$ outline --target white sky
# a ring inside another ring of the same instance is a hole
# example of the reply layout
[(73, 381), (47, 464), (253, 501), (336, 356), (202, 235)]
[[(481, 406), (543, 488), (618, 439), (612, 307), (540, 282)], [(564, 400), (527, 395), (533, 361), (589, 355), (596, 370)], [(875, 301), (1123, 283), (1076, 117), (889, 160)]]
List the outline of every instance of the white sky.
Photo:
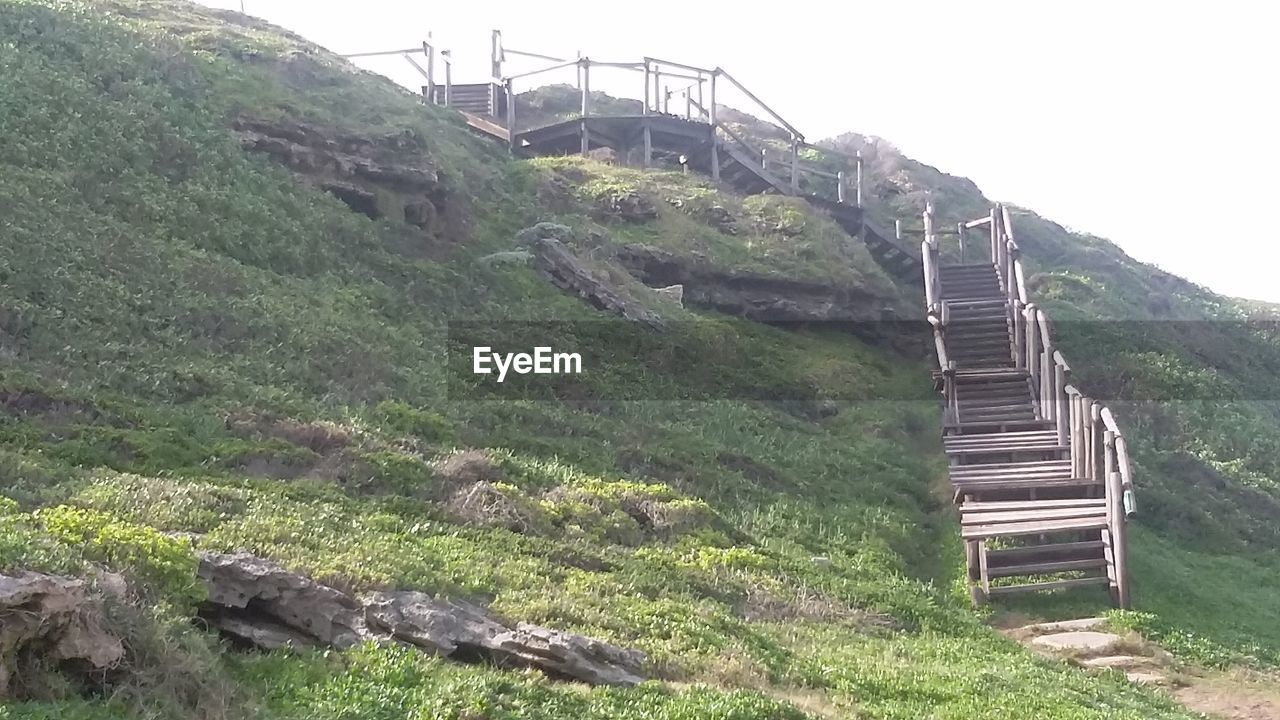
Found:
[[(506, 47), (562, 56), (581, 54), (603, 61), (637, 61), (645, 55), (728, 70), (813, 141), (848, 130), (885, 137), (909, 156), (976, 181), (989, 197), (1024, 205), (1069, 227), (1107, 237), (1134, 255), (1220, 292), (1280, 302), (1280, 282), (1271, 266), (1280, 220), (1274, 201), (1280, 182), (1280, 4), (1257, 0), (1196, 1), (1078, 0), (1071, 2), (885, 0), (839, 4), (793, 0), (758, 11), (743, 3), (654, 0), (639, 3), (433, 0), (363, 0), (357, 3), (310, 0), (245, 0), (246, 10), (341, 53), (418, 46), (430, 30), (438, 47), (454, 49), (456, 82), (479, 81), (488, 73), (489, 29), (502, 28)], [(409, 84), (420, 84), (404, 60), (392, 58), (361, 63)], [(617, 92), (623, 87), (593, 73), (592, 88)], [(207, 5), (238, 9), (241, 0), (204, 0)], [(642, 91), (642, 81), (630, 80), (633, 96)]]

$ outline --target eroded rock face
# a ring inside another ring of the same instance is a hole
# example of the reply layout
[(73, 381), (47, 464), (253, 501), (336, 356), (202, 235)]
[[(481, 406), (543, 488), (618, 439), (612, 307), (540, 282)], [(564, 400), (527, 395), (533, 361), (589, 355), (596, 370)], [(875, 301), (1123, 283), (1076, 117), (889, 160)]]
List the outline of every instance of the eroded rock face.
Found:
[(233, 126), (245, 150), (264, 153), (340, 199), (353, 210), (375, 219), (384, 217), (418, 227), (432, 235), (438, 235), (444, 228), (446, 189), (421, 139), (412, 130), (376, 139), (352, 135), (291, 121), (272, 122), (243, 117), (234, 121)]
[(751, 272), (720, 269), (698, 259), (686, 257), (648, 245), (628, 244), (619, 248), (614, 258), (632, 274), (651, 287), (683, 285), (683, 304), (712, 309), (766, 323), (805, 322), (868, 322), (884, 320), (891, 315), (889, 301), (855, 287), (843, 287)]
[(360, 604), (347, 594), (285, 570), (276, 564), (247, 553), (201, 553), (198, 574), (207, 586), (209, 598), (204, 618), (214, 627), (239, 640), (264, 647), (280, 647), (292, 636), (299, 634), (306, 644), (319, 644), (344, 649), (361, 641), (366, 635)]
[(583, 636), (521, 623), (513, 630), (499, 635), (493, 639), (498, 656), (506, 655), (509, 660), (538, 667), (555, 675), (561, 675), (593, 684), (616, 685), (634, 685), (644, 680), (639, 673), (646, 658), (640, 651), (624, 648)]
[(365, 615), (369, 628), (385, 633), (398, 640), (442, 656), (483, 654), (494, 647), (494, 638), (508, 630), (505, 626), (495, 621), (478, 607), (465, 603), (437, 599), (423, 593), (411, 591), (377, 593), (366, 600)]
[(517, 233), (516, 240), (532, 252), (535, 267), (556, 286), (579, 297), (597, 309), (658, 329), (666, 328), (666, 324), (658, 314), (645, 307), (626, 290), (608, 282), (601, 274), (579, 258), (563, 241), (572, 237), (572, 230), (566, 226), (549, 223), (540, 223)]
[(526, 624), (514, 627), (477, 606), (413, 591), (379, 592), (361, 600), (282, 569), (273, 563), (246, 553), (228, 554), (202, 553), (199, 573), (208, 585), (209, 601), (201, 613), (212, 626), (240, 642), (270, 650), (287, 647), (331, 646), (341, 649), (363, 639), (387, 639), (401, 642), (434, 654), (465, 662), (485, 662), (504, 667), (535, 667), (551, 675), (596, 684), (631, 685), (641, 682), (645, 654), (578, 635)]
[(110, 669), (123, 658), (124, 650), (121, 640), (105, 630), (100, 606), (95, 598), (90, 597), (83, 582), (75, 579), (29, 572), (0, 576), (0, 699), (9, 698), (19, 687), (23, 663), (27, 661), (55, 662), (74, 661), (94, 670)]

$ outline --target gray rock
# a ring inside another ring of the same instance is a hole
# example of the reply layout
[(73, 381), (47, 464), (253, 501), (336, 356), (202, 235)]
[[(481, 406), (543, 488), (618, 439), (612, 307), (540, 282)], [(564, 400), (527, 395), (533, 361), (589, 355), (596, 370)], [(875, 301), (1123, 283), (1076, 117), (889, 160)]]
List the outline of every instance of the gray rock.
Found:
[[(248, 553), (225, 554), (205, 552), (200, 554), (198, 573), (208, 588), (208, 602), (219, 610), (209, 615), (211, 624), (233, 635), (244, 637), (244, 623), (260, 623), (266, 631), (276, 626), (283, 626), (321, 644), (343, 649), (360, 642), (367, 635), (359, 603), (347, 594), (285, 570), (278, 565)], [(236, 620), (236, 632), (226, 627), (228, 617)]]
[(1093, 631), (1072, 631), (1039, 636), (1031, 640), (1032, 645), (1041, 648), (1055, 651), (1076, 652), (1105, 653), (1112, 651), (1123, 641), (1122, 637), (1112, 634)]
[(1152, 658), (1134, 656), (1120, 655), (1118, 656), (1105, 656), (1085, 659), (1080, 662), (1083, 666), (1091, 668), (1114, 668), (1127, 670), (1152, 665)]
[(483, 256), (477, 259), (476, 263), (485, 267), (496, 268), (528, 265), (533, 257), (532, 252), (522, 251), (510, 251), (498, 252)]
[(546, 222), (540, 222), (532, 226), (520, 230), (515, 237), (517, 244), (523, 247), (533, 247), (539, 240), (550, 239), (562, 242), (569, 242), (573, 240), (574, 236), (572, 228), (561, 224)]
[(626, 244), (617, 249), (613, 258), (633, 275), (651, 287), (683, 285), (682, 302), (684, 306), (706, 308), (762, 322), (851, 322), (866, 326), (856, 328), (854, 332), (873, 332), (873, 322), (892, 317), (892, 298), (879, 296), (860, 287), (835, 285), (777, 275), (728, 269), (715, 266), (701, 258), (681, 255), (645, 244)]
[(513, 627), (477, 606), (413, 591), (377, 592), (361, 602), (346, 594), (285, 570), (273, 563), (246, 553), (227, 554), (201, 553), (199, 575), (207, 583), (209, 600), (200, 613), (210, 625), (236, 640), (266, 649), (331, 646), (341, 650), (365, 638), (388, 638), (446, 657), (467, 662), (486, 661), (504, 667), (534, 667), (553, 675), (595, 684), (633, 685), (642, 681), (640, 670), (646, 659), (643, 653), (579, 635), (526, 624)]
[(646, 308), (627, 292), (602, 280), (564, 244), (556, 239), (543, 237), (534, 242), (535, 265), (556, 286), (579, 297), (596, 308), (657, 329), (665, 329), (666, 325), (660, 316)]
[(640, 651), (624, 648), (583, 636), (520, 623), (515, 629), (494, 638), (496, 649), (511, 659), (537, 667), (556, 675), (562, 675), (596, 685), (636, 685), (644, 679), (639, 673), (646, 658)]
[(22, 669), (16, 665), (17, 659), (32, 654), (52, 664), (72, 660), (80, 662), (95, 670), (104, 670), (115, 666), (124, 656), (124, 648), (119, 638), (105, 631), (101, 608), (96, 598), (90, 597), (82, 580), (30, 572), (21, 572), (15, 575), (0, 575), (0, 655), (0, 699), (9, 697), (11, 678)]
[(1169, 683), (1168, 679), (1164, 674), (1153, 672), (1127, 672), (1126, 677), (1133, 683), (1141, 685), (1164, 685)]
[(443, 656), (467, 659), (482, 658), (500, 666), (538, 668), (554, 676), (565, 677), (593, 684), (634, 685), (644, 680), (639, 673), (646, 658), (642, 652), (622, 648), (587, 637), (522, 623), (511, 629), (481, 609), (471, 604), (434, 598), (419, 591), (379, 592), (368, 599), (365, 605), (367, 626), (395, 639)]
[(677, 284), (659, 288), (653, 288), (654, 292), (664, 298), (672, 300), (678, 305), (683, 307), (683, 302), (684, 286), (680, 284)]
[(465, 603), (437, 599), (423, 593), (410, 591), (376, 593), (365, 601), (365, 620), (371, 629), (388, 634), (393, 638), (440, 655), (449, 656), (462, 647), (486, 650), (494, 649), (494, 637), (506, 632), (507, 628), (493, 619), (478, 607)]
[(1064, 632), (1097, 630), (1105, 626), (1107, 622), (1106, 618), (1096, 617), (1044, 623), (1029, 625), (1019, 628), (1020, 632), (1039, 634), (1057, 633)]

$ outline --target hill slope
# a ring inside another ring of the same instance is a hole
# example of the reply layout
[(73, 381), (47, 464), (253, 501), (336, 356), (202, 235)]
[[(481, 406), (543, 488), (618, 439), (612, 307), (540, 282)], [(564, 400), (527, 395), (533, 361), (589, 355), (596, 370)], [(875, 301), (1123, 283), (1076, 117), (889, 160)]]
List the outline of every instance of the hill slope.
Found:
[[(0, 663), (15, 670), (2, 714), (16, 718), (801, 717), (805, 716), (1127, 718), (1186, 717), (1160, 694), (1035, 658), (980, 623), (959, 590), (960, 552), (946, 502), (934, 490), (942, 471), (926, 355), (918, 346), (822, 325), (759, 325), (742, 298), (684, 308), (630, 279), (619, 259), (626, 249), (668, 252), (716, 277), (734, 273), (794, 287), (830, 287), (879, 313), (908, 313), (911, 301), (827, 220), (788, 200), (732, 197), (686, 175), (636, 173), (578, 161), (517, 162), (467, 131), (460, 121), (292, 36), (243, 18), (174, 2), (119, 0), (74, 4), (9, 0), (0, 5), (0, 166), (0, 353), (0, 574), (36, 571), (77, 576), (106, 591), (121, 572), (130, 589), (106, 604), (108, 627), (125, 641), (126, 661), (103, 674), (4, 649)], [(434, 658), (400, 646), (367, 644), (345, 652), (245, 653), (192, 618), (207, 598), (196, 576), (197, 552), (247, 550), (350, 594), (407, 589), (477, 602), (510, 619), (588, 635), (645, 652), (648, 683), (632, 688), (583, 688), (541, 676)], [(1162, 633), (1191, 632), (1216, 654), (1239, 651), (1248, 632), (1267, 650), (1265, 605), (1233, 627), (1202, 620), (1170, 603), (1179, 566), (1198, 559), (1171, 517), (1186, 478), (1150, 483), (1154, 523), (1137, 571), (1155, 590), (1138, 600), (1158, 614), (1129, 618)], [(472, 337), (583, 350), (599, 369), (545, 393), (480, 386), (445, 351)], [(578, 268), (666, 330), (653, 335), (548, 283), (538, 248), (515, 240), (537, 222), (554, 222)], [(1030, 223), (1023, 240), (1045, 269), (1076, 252), (1077, 240)], [(1237, 474), (1224, 481), (1221, 500), (1243, 519), (1260, 518)], [(1091, 271), (1160, 280), (1098, 240), (1105, 258)], [(1224, 554), (1267, 539), (1258, 520), (1211, 549)], [(627, 364), (628, 344), (663, 338), (649, 364)], [(1116, 307), (1101, 294), (1069, 305), (1094, 314)], [(1149, 479), (1167, 458), (1156, 449), (1139, 457)], [(1239, 558), (1244, 577), (1261, 578), (1263, 558)], [(1226, 431), (1207, 438), (1204, 453), (1227, 453)], [(1178, 376), (1147, 363), (1149, 383)], [(1048, 271), (1039, 287), (1050, 296), (1061, 281)], [(1170, 440), (1185, 455), (1190, 429)]]

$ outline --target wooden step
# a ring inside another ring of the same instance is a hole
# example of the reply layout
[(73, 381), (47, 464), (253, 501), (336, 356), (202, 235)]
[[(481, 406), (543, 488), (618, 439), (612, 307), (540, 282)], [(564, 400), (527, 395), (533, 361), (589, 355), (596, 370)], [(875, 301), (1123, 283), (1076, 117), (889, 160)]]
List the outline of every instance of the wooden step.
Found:
[(964, 495), (1019, 492), (1047, 489), (1057, 490), (1090, 488), (1099, 486), (1100, 482), (1089, 478), (1066, 477), (1040, 478), (1015, 476), (1007, 478), (966, 478), (952, 481), (953, 491), (958, 498)]
[(1099, 504), (1080, 505), (1075, 507), (1036, 507), (1020, 510), (970, 511), (964, 510), (970, 503), (962, 504), (962, 526), (987, 525), (1041, 521), (1049, 521), (1105, 517), (1107, 513), (1105, 503)]
[(1096, 577), (1077, 578), (1037, 583), (991, 587), (987, 593), (991, 596), (1004, 595), (1026, 592), (1039, 592), (1095, 585), (1110, 584), (1110, 579), (1105, 576), (1094, 576)]
[(1051, 509), (1095, 507), (1100, 504), (1105, 508), (1105, 498), (1085, 498), (1079, 499), (1044, 500), (1000, 501), (991, 502), (973, 501), (967, 501), (961, 505), (961, 512), (988, 512), (1021, 511), (1032, 509)]
[(984, 433), (1026, 430), (1038, 430), (1057, 426), (1054, 421), (1036, 419), (1024, 421), (968, 421), (950, 422), (946, 423), (945, 428), (962, 432), (980, 432)]
[(988, 567), (1002, 567), (1006, 566), (1081, 559), (1104, 558), (1103, 554), (1106, 544), (1101, 540), (1082, 541), (1031, 545), (1022, 547), (995, 549), (987, 549)]
[(1108, 563), (1105, 558), (1094, 558), (1090, 559), (1002, 566), (993, 568), (988, 565), (988, 576), (992, 578), (1020, 576), (1048, 575), (1061, 573), (1105, 569)]
[(1037, 520), (1005, 523), (1001, 522), (996, 523), (964, 526), (961, 531), (964, 540), (982, 540), (1000, 537), (1014, 537), (1091, 530), (1107, 529), (1107, 518), (1104, 514), (1096, 516), (1063, 519)]

